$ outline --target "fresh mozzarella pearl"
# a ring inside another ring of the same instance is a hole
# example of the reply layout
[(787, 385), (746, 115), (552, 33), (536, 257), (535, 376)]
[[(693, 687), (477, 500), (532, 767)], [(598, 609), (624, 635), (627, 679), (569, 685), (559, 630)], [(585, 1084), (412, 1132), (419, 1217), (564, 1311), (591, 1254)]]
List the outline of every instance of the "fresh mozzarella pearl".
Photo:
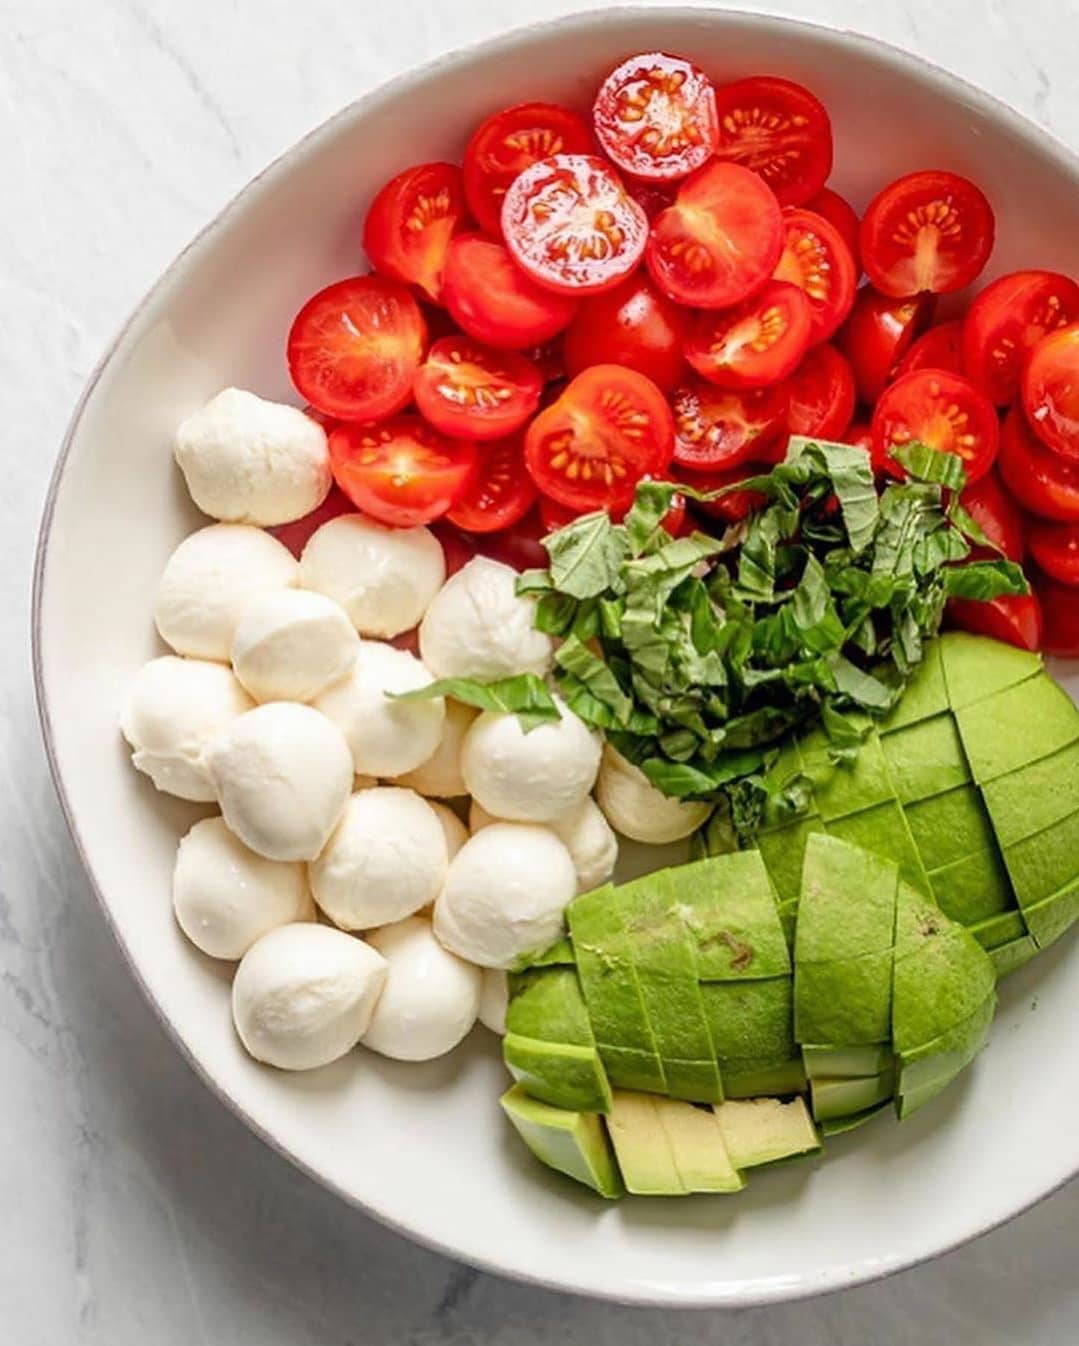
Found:
[(194, 657), (229, 662), (235, 629), (246, 606), (258, 595), (295, 585), (299, 573), (296, 561), (282, 544), (261, 529), (241, 524), (213, 524), (190, 535), (174, 550), (159, 581), (154, 604), (154, 619), (162, 639), (177, 652)]
[(469, 793), (490, 813), (500, 818), (517, 821), (550, 822), (580, 805), (592, 789), (600, 763), (602, 740), (559, 700), (559, 721), (545, 723), (525, 733), (515, 713), (483, 712), (466, 733), (461, 753), (461, 770)]
[(361, 1040), (363, 1045), (390, 1058), (411, 1061), (429, 1060), (446, 1054), (462, 1040), (476, 1022), (481, 992), (481, 971), (448, 951), (437, 941), (427, 920), (412, 917), (372, 932), (368, 942), (387, 960), (387, 979), (369, 1026)]
[(217, 792), (225, 822), (248, 847), (260, 855), (277, 860), (313, 860), (323, 849), (349, 798), (353, 780), (353, 767), (347, 743), (335, 725), (309, 706), (280, 702), (260, 706), (235, 719), (207, 747), (207, 764)]
[(378, 641), (362, 641), (357, 659), (348, 675), (321, 694), (314, 704), (340, 727), (353, 753), (356, 773), (392, 778), (400, 776), (425, 763), (438, 748), (445, 721), (444, 698), (406, 702), (392, 700), (386, 693), (401, 693), (428, 686), (433, 678), (414, 655)]
[(251, 393), (230, 386), (182, 422), (175, 437), (174, 454), (195, 504), (207, 515), (224, 521), (274, 526), (301, 518), (322, 504), (332, 484), (327, 437), (323, 427), (294, 407), (264, 400)]
[(506, 972), (500, 969), (484, 968), (482, 972), (482, 981), (478, 1017), (480, 1022), (493, 1033), (503, 1037), (506, 1030), (506, 1013), (508, 1006), (508, 981)]
[(204, 757), (207, 744), (223, 728), (254, 705), (229, 668), (217, 663), (164, 656), (146, 663), (130, 686), (120, 720), (121, 731), (133, 750), (133, 765), (150, 777), (157, 789), (190, 800), (208, 803), (217, 797)]
[(219, 816), (197, 822), (180, 841), (173, 874), (173, 905), (178, 924), (194, 945), (213, 958), (240, 959), (251, 945), (266, 932), (283, 924), (314, 920), (315, 910), (303, 864), (272, 861), (255, 854), (237, 839)]
[(448, 856), (445, 835), (441, 821), (427, 802), (412, 791), (394, 787), (377, 787), (353, 794), (323, 852), (310, 866), (311, 885), (317, 905), (340, 927), (353, 930), (367, 930), (403, 919), (435, 900), (447, 875)]
[(640, 769), (607, 744), (604, 749), (603, 760), (596, 785), (596, 799), (608, 822), (619, 832), (631, 839), (652, 844), (664, 844), (686, 837), (696, 830), (710, 814), (712, 806), (704, 802), (679, 800), (666, 795), (651, 783)]
[(448, 860), (452, 860), (468, 839), (469, 832), (465, 825), (455, 812), (446, 804), (431, 800), (429, 804), (438, 818), (442, 826), (447, 847)]
[(282, 589), (259, 595), (247, 605), (237, 627), (232, 646), (232, 662), (237, 676), (251, 695), (260, 702), (280, 700), (307, 702), (349, 672), (359, 652), (359, 638), (343, 608), (323, 595), (299, 589)]
[(422, 617), (445, 579), (445, 560), (441, 545), (427, 528), (391, 529), (356, 513), (331, 519), (311, 536), (301, 556), (301, 585), (332, 598), (345, 609), (360, 635), (388, 638), (415, 627)]
[(567, 849), (548, 827), (498, 821), (471, 837), (451, 863), (434, 911), (434, 932), (446, 948), (481, 967), (512, 968), (522, 956), (548, 948), (563, 932), (563, 911), (576, 892), (576, 874)]
[(382, 956), (362, 940), (326, 926), (306, 923), (280, 926), (257, 939), (239, 963), (232, 989), (232, 1008), (235, 1027), (245, 1048), (255, 1059), (286, 1070), (310, 1069), (335, 1061), (353, 1048), (366, 1030), (386, 978), (386, 963)]
[(425, 663), (437, 677), (465, 677), (488, 681), (526, 672), (544, 675), (550, 666), (553, 646), (550, 637), (534, 629), (535, 602), (516, 593), (517, 572), (507, 565), (477, 555), (446, 582), (429, 607), (420, 627), (420, 651)]
[(465, 734), (479, 714), (475, 709), (448, 698), (445, 702), (446, 713), (441, 740), (433, 755), (418, 767), (400, 778), (400, 783), (426, 796), (452, 798), (465, 795), (467, 791), (460, 769), (460, 751)]
[[(607, 881), (613, 872), (618, 856), (618, 844), (616, 836), (594, 800), (590, 796), (567, 814), (546, 824), (568, 849), (577, 874), (577, 889), (580, 894), (589, 891)], [(468, 825), (473, 834), (499, 820), (482, 807), (476, 800), (471, 800)]]

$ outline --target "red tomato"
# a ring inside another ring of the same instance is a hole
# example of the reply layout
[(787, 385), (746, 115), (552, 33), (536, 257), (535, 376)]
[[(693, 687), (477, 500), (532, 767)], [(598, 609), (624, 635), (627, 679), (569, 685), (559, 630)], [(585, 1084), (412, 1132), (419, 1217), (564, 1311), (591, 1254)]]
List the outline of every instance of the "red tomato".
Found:
[(338, 485), (360, 510), (386, 524), (399, 527), (410, 527), (427, 523), (447, 512), (475, 468), (477, 456), (475, 444), (442, 436), (415, 415), (401, 415), (379, 425), (344, 425), (330, 434), (331, 469)]
[[(1013, 500), (1003, 487), (996, 471), (992, 471), (981, 480), (965, 488), (960, 497), (960, 504), (981, 528), (983, 532), (996, 549), (1010, 560), (1021, 563), (1025, 554), (1024, 522), (1022, 513)], [(995, 554), (990, 548), (974, 547), (975, 556), (991, 556)]]
[(719, 132), (718, 158), (738, 163), (760, 175), (783, 205), (803, 205), (820, 192), (832, 168), (833, 152), (831, 124), (826, 109), (813, 94), (797, 83), (772, 76), (754, 76), (721, 86), (716, 91)]
[(898, 298), (923, 292), (948, 293), (965, 287), (981, 272), (993, 247), (995, 228), (993, 212), (983, 193), (971, 181), (950, 172), (931, 170), (907, 174), (883, 189), (868, 205), (860, 226), (860, 248), (863, 265), (873, 285), (884, 294)]
[(790, 400), (788, 423), (789, 433), (831, 441), (841, 440), (851, 423), (855, 409), (856, 395), (854, 376), (849, 363), (833, 345), (821, 345), (811, 349), (787, 383)]
[(783, 223), (780, 208), (772, 192), (755, 174), (736, 164), (711, 162), (683, 182), (673, 205), (654, 219), (646, 253), (647, 266), (659, 288), (677, 302), (708, 308), (723, 308), (739, 302), (761, 287), (776, 267), (783, 245)]
[(306, 404), (302, 409), (304, 414), (321, 425), (328, 434), (338, 423), (337, 419), (327, 415), (310, 404)]
[(520, 267), (537, 283), (557, 293), (576, 296), (599, 293), (615, 285), (638, 266), (648, 237), (648, 221), (643, 210), (628, 194), (616, 175), (604, 161), (595, 156), (562, 154), (535, 163), (521, 173), (508, 188), (503, 202), (502, 227), (509, 250)]
[(676, 182), (661, 182), (630, 179), (625, 184), (628, 193), (644, 211), (650, 223), (660, 213), (674, 203), (677, 187)]
[(928, 294), (897, 300), (881, 295), (869, 285), (859, 290), (850, 316), (838, 339), (838, 343), (852, 365), (860, 398), (870, 404), (875, 403), (886, 385), (896, 374), (898, 365), (917, 335), (929, 325), (936, 302), (935, 298)]
[(917, 339), (896, 366), (895, 375), (898, 377), (917, 370), (931, 368), (959, 374), (963, 373), (961, 350), (962, 335), (964, 324), (962, 320), (951, 320), (930, 328)]
[(1041, 339), (1032, 351), (1022, 379), (1023, 401), (1031, 428), (1048, 447), (1068, 460), (1079, 460), (1079, 321), (1052, 332)]
[(321, 505), (301, 519), (267, 529), (298, 558), (311, 535), (323, 524), (343, 514), (354, 512), (356, 507), (335, 484)]
[(1072, 659), (1079, 658), (1079, 590), (1056, 582), (1048, 577), (1036, 573), (1034, 586), (1041, 605), (1043, 629), (1041, 648), (1049, 654)]
[(971, 305), (963, 327), (962, 355), (964, 372), (984, 389), (995, 404), (1006, 405), (1013, 400), (1018, 390), (1023, 364), (1032, 348), (1049, 332), (1079, 319), (1079, 285), (1065, 276), (1050, 271), (1026, 270), (999, 277), (980, 292)]
[(577, 304), (566, 297), (555, 295), (537, 285), (517, 267), (507, 249), (500, 243), (474, 235), (458, 235), (451, 243), (444, 274), (444, 298), (451, 315), (462, 329), (477, 340), (500, 349), (523, 350), (551, 339), (565, 328), (576, 312)]
[(469, 533), (486, 533), (498, 531), (517, 523), (528, 513), (536, 499), (535, 487), (525, 468), (521, 435), (512, 435), (481, 446), (475, 470), (459, 493), (447, 515), (449, 521)]
[(524, 353), (537, 367), (545, 385), (564, 379), (567, 375), (563, 339), (557, 338), (528, 349)]
[(576, 375), (592, 364), (603, 363), (618, 364), (645, 374), (665, 391), (675, 386), (684, 371), (683, 342), (689, 315), (657, 290), (644, 273), (638, 273), (607, 293), (584, 301), (566, 333), (564, 346), (566, 369)]
[[(548, 532), (557, 531), (581, 516), (581, 512), (571, 509), (548, 497), (540, 495), (538, 501), (540, 519)], [(687, 509), (684, 496), (679, 494), (672, 497), (670, 509), (661, 521), (661, 526), (673, 537), (681, 536), (685, 530)], [(629, 506), (611, 511), (611, 518), (620, 523), (628, 512)]]
[(617, 168), (636, 178), (661, 181), (683, 178), (709, 160), (717, 147), (718, 131), (713, 84), (699, 68), (678, 57), (658, 52), (631, 57), (614, 69), (601, 86), (592, 112), (598, 141)]
[(850, 445), (863, 448), (867, 454), (872, 454), (872, 434), (871, 425), (866, 421), (857, 421), (849, 426), (842, 441)]
[[(767, 497), (758, 490), (733, 491), (719, 499), (711, 501), (693, 501), (694, 508), (708, 517), (729, 524), (739, 523), (767, 503)], [(687, 484), (703, 491), (716, 491), (757, 476), (767, 475), (770, 470), (770, 464), (758, 462), (747, 462), (724, 471), (687, 473), (684, 478)]]
[(838, 232), (850, 251), (857, 274), (861, 271), (859, 248), (859, 217), (846, 198), (826, 186), (819, 193), (806, 203), (806, 208), (829, 221)]
[(461, 170), (451, 163), (428, 163), (408, 169), (395, 177), (378, 192), (369, 209), (363, 226), (363, 246), (376, 271), (387, 277), (418, 286), (435, 302), (440, 301), (443, 269), (450, 240), (465, 212)]
[(697, 472), (723, 472), (748, 460), (779, 459), (784, 453), (790, 397), (786, 385), (777, 385), (756, 391), (741, 392), (721, 389), (699, 378), (689, 377), (672, 395), (675, 430), (674, 460), (680, 467)]
[(1030, 554), (1041, 570), (1053, 580), (1068, 586), (1079, 586), (1079, 523), (1055, 523), (1033, 520), (1028, 529), (1027, 538)]
[(328, 416), (348, 420), (375, 420), (400, 410), (410, 401), (412, 381), (422, 359), (426, 333), (419, 307), (409, 291), (401, 283), (375, 276), (352, 278), (330, 285), (310, 298), (294, 319), (287, 341), (287, 359), (293, 383), (311, 405)]
[(567, 108), (552, 103), (532, 102), (501, 109), (481, 123), (466, 147), (463, 167), (465, 195), (472, 215), (484, 230), (500, 238), (502, 204), (506, 191), (512, 182), (524, 169), (541, 160), (559, 154), (587, 154), (592, 146), (591, 132), (583, 119)]
[(1005, 418), (1001, 433), (999, 463), (1001, 476), (1008, 489), (1023, 508), (1043, 518), (1067, 522), (1079, 522), (1079, 464), (1073, 463), (1048, 449), (1031, 433), (1021, 406), (1016, 405)]
[(731, 309), (701, 312), (690, 329), (685, 348), (686, 358), (696, 371), (711, 382), (734, 389), (755, 389), (779, 382), (792, 373), (806, 353), (814, 326), (813, 312), (805, 291), (798, 286), (774, 279), (748, 299)]
[(963, 376), (933, 369), (924, 369), (905, 375), (887, 387), (877, 404), (872, 421), (874, 445), (879, 461), (888, 465), (893, 449), (918, 441), (940, 451), (956, 453), (963, 461), (969, 483), (975, 483), (987, 474), (996, 458), (999, 444), (999, 426), (995, 410), (984, 393)]
[(806, 209), (786, 209), (784, 213), (785, 245), (774, 274), (777, 279), (790, 282), (803, 289), (810, 303), (813, 325), (812, 342), (828, 341), (849, 314), (854, 303), (857, 280), (857, 270), (851, 253), (838, 230), (824, 218)]
[(415, 377), (414, 396), (418, 411), (434, 428), (454, 437), (483, 441), (498, 439), (522, 427), (537, 408), (543, 384), (539, 369), (521, 354), (486, 347), (466, 336), (449, 336), (435, 342)]
[(581, 511), (629, 504), (637, 482), (647, 475), (662, 475), (670, 461), (675, 437), (672, 413), (659, 388), (644, 375), (615, 365), (596, 365), (572, 379), (556, 402), (542, 411), (531, 423), (525, 439), (526, 464), (540, 492), (569, 507)]
[(987, 601), (967, 599), (948, 601), (947, 616), (952, 624), (964, 630), (989, 637), (1031, 651), (1038, 651), (1042, 646), (1043, 621), (1041, 605), (1036, 594), (1006, 595)]

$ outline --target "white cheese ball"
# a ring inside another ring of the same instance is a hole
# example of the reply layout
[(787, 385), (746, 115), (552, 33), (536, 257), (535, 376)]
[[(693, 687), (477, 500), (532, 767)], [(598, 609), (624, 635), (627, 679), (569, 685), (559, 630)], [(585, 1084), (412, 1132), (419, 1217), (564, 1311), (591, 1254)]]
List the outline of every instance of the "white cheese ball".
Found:
[(239, 960), (255, 941), (270, 930), (284, 924), (314, 920), (315, 910), (303, 864), (278, 862), (257, 855), (242, 844), (219, 816), (197, 821), (179, 843), (173, 875), (173, 907), (178, 924), (194, 945), (213, 958)]
[(515, 713), (483, 712), (468, 730), (461, 751), (461, 769), (468, 791), (484, 809), (498, 818), (517, 821), (549, 822), (577, 808), (591, 792), (600, 764), (602, 745), (600, 738), (559, 700), (559, 720), (542, 724), (526, 733)]
[(507, 565), (478, 555), (448, 580), (431, 603), (419, 629), (420, 651), (425, 663), (437, 677), (466, 677), (488, 682), (528, 671), (543, 676), (550, 666), (553, 649), (552, 638), (534, 628), (535, 601), (516, 595), (517, 572)]
[(231, 655), (237, 678), (258, 702), (281, 700), (307, 702), (347, 674), (358, 656), (360, 640), (342, 607), (323, 595), (299, 589), (281, 589), (256, 596), (244, 609), (233, 639)]
[(320, 853), (336, 825), (351, 794), (353, 771), (350, 751), (339, 729), (312, 707), (278, 701), (258, 707), (237, 718), (207, 746), (207, 762), (225, 822), (248, 847), (260, 855), (277, 860), (312, 860)]
[(441, 739), (433, 755), (418, 767), (400, 778), (400, 783), (426, 796), (442, 798), (453, 798), (465, 795), (467, 791), (460, 767), (460, 752), (464, 737), (479, 713), (476, 709), (450, 699), (445, 699), (445, 717)]
[(640, 769), (630, 762), (610, 745), (606, 743), (596, 787), (596, 799), (607, 820), (616, 831), (634, 840), (652, 844), (665, 844), (689, 836), (706, 820), (713, 806), (705, 802), (679, 800), (666, 795), (651, 783)]
[(447, 874), (448, 854), (443, 824), (428, 803), (411, 790), (380, 786), (352, 795), (322, 854), (310, 866), (311, 885), (317, 904), (341, 929), (367, 930), (401, 920), (435, 901)]
[(506, 1014), (508, 1006), (508, 983), (507, 974), (504, 970), (485, 967), (482, 971), (482, 981), (478, 1017), (479, 1021), (490, 1031), (502, 1037), (506, 1030)]
[(386, 981), (369, 1026), (361, 1040), (363, 1045), (389, 1058), (408, 1061), (425, 1061), (441, 1056), (453, 1049), (473, 1027), (480, 1006), (481, 971), (445, 949), (435, 937), (427, 919), (412, 917), (372, 932), (368, 941), (388, 963)]
[(149, 776), (157, 789), (197, 803), (216, 800), (216, 790), (205, 761), (205, 749), (210, 740), (238, 716), (251, 709), (254, 704), (227, 666), (216, 663), (164, 655), (145, 664), (130, 686), (120, 718), (120, 729), (133, 750), (132, 761), (136, 768)]
[[(577, 888), (579, 893), (588, 892), (606, 882), (613, 872), (618, 856), (618, 841), (610, 825), (593, 799), (589, 797), (569, 813), (546, 824), (563, 843), (569, 852), (577, 874)], [(469, 814), (469, 826), (472, 834), (499, 820), (472, 799)]]
[(410, 691), (430, 685), (431, 675), (414, 655), (379, 641), (363, 641), (351, 672), (316, 698), (315, 705), (339, 727), (352, 750), (356, 773), (393, 779), (417, 768), (434, 754), (442, 737), (446, 713), (444, 698), (404, 702), (391, 699), (385, 693)]
[(382, 956), (362, 940), (326, 926), (305, 923), (284, 925), (264, 935), (252, 945), (239, 964), (232, 987), (232, 1011), (236, 1030), (246, 1050), (257, 1060), (287, 1070), (306, 1070), (330, 1063), (351, 1051), (366, 1030), (386, 978), (386, 963)]
[(389, 638), (416, 627), (445, 579), (445, 560), (441, 545), (428, 528), (392, 529), (357, 513), (335, 517), (317, 529), (306, 544), (301, 557), (301, 586), (332, 598), (342, 606), (361, 635)]
[(525, 955), (546, 949), (564, 933), (563, 910), (576, 894), (576, 873), (567, 849), (548, 827), (498, 821), (472, 836), (451, 863), (434, 911), (434, 932), (447, 949), (482, 967), (511, 968)]
[(158, 583), (152, 615), (162, 639), (178, 653), (228, 663), (237, 626), (246, 606), (258, 595), (295, 585), (299, 572), (298, 564), (282, 544), (263, 530), (242, 524), (214, 524), (189, 535), (173, 552)]
[(332, 482), (327, 436), (322, 426), (295, 407), (267, 401), (249, 392), (230, 386), (182, 422), (175, 436), (174, 455), (195, 504), (205, 513), (218, 520), (271, 527), (302, 518), (323, 503)]
[(432, 800), (427, 801), (442, 825), (447, 848), (448, 861), (453, 859), (468, 839), (469, 831), (458, 815), (448, 805)]

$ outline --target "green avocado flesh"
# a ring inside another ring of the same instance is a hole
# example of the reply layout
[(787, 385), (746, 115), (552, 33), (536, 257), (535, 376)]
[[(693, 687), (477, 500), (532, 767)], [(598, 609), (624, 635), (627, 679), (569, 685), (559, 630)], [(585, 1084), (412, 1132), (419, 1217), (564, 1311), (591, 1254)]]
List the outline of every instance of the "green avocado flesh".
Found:
[(546, 1165), (609, 1198), (619, 1197), (625, 1190), (601, 1118), (595, 1113), (575, 1111), (551, 1106), (528, 1095), (520, 1085), (514, 1085), (500, 1100), (503, 1111), (531, 1152)]

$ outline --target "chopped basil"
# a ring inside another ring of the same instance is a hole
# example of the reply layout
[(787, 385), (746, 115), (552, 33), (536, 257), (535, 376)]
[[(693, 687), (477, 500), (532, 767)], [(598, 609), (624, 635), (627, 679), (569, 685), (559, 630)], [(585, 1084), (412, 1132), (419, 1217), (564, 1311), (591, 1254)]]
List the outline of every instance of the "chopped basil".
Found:
[(478, 709), (517, 714), (526, 733), (544, 723), (558, 720), (560, 714), (557, 704), (543, 679), (531, 672), (485, 683), (468, 678), (446, 678), (404, 693), (387, 693), (394, 700), (412, 701), (449, 697)]

